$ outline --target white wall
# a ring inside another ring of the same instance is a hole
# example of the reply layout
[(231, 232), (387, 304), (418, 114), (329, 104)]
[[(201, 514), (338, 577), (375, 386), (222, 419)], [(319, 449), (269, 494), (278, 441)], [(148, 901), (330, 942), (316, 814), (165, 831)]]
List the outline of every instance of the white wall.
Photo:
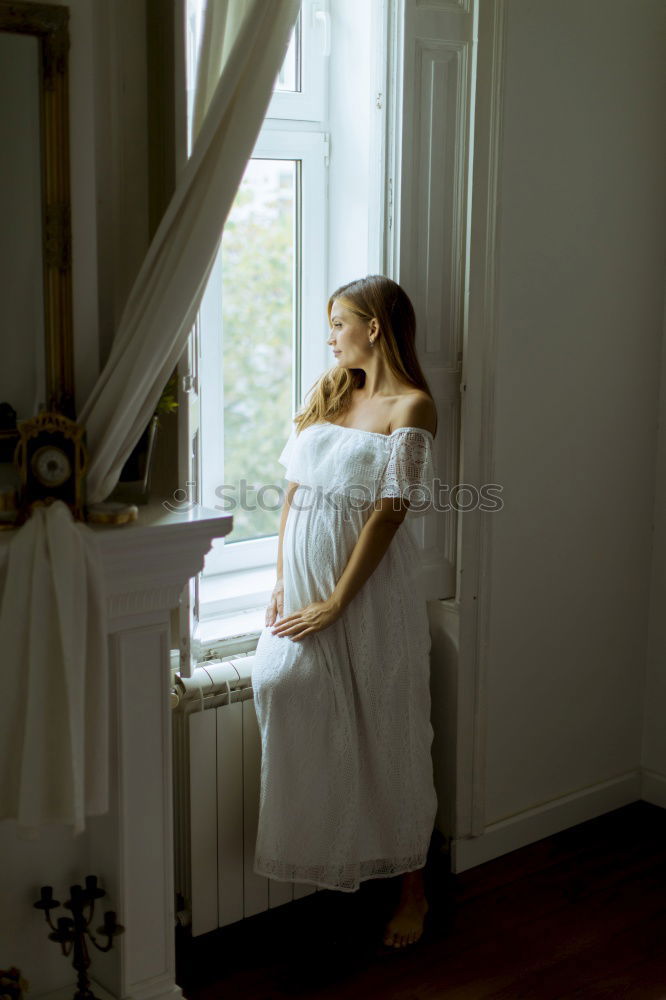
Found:
[[(555, 828), (638, 797), (644, 697), (661, 342), (663, 333), (666, 176), (663, 119), (665, 6), (658, 0), (643, 0), (628, 6), (624, 0), (509, 0), (505, 5), (503, 120), (499, 164), (494, 396), (492, 423), (493, 481), (503, 485), (504, 510), (490, 515), (488, 567), (480, 596), (488, 615), (482, 651), (483, 761), (476, 774), (476, 792), (486, 827), (498, 833), (496, 854), (519, 844), (505, 831), (563, 804)], [(460, 867), (483, 860), (484, 846), (469, 841), (461, 848)], [(666, 761), (663, 729), (647, 746), (648, 759)], [(527, 841), (548, 834), (548, 821), (538, 821)], [(481, 35), (479, 60), (488, 60), (489, 37)], [(664, 705), (666, 690), (662, 674), (658, 692)]]
[[(2, 884), (0, 899), (0, 968), (19, 967), (30, 988), (30, 996), (35, 997), (73, 982), (71, 964), (63, 958), (58, 945), (48, 939), (49, 929), (42, 913), (31, 906), (39, 898), (41, 885), (53, 885), (54, 897), (62, 903), (68, 898), (70, 885), (83, 882), (86, 874), (90, 874), (87, 867), (88, 837), (85, 833), (75, 838), (64, 828), (57, 826), (42, 828), (39, 840), (27, 840), (18, 835), (14, 821), (2, 821), (0, 825), (0, 876)], [(62, 907), (51, 916), (55, 919), (68, 914)]]

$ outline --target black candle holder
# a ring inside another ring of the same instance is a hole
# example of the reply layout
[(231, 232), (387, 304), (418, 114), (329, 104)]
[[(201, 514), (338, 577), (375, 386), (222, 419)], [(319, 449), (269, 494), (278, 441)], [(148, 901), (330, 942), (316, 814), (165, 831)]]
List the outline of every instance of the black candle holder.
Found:
[(63, 906), (71, 911), (71, 917), (60, 917), (55, 925), (51, 918), (51, 911), (61, 905), (57, 900), (53, 899), (53, 889), (50, 885), (41, 887), (40, 899), (34, 903), (34, 907), (43, 911), (47, 922), (52, 930), (49, 939), (57, 942), (61, 945), (62, 954), (66, 956), (73, 954), (72, 964), (77, 973), (77, 989), (72, 1000), (97, 1000), (90, 987), (90, 982), (87, 971), (91, 963), (88, 950), (87, 939), (100, 951), (107, 952), (113, 947), (113, 939), (124, 931), (124, 927), (117, 923), (115, 911), (105, 911), (103, 925), (96, 930), (98, 934), (105, 935), (107, 940), (105, 945), (101, 945), (89, 929), (93, 919), (95, 900), (106, 895), (105, 891), (98, 887), (98, 876), (90, 875), (85, 878), (85, 887), (77, 885), (70, 886), (70, 897)]

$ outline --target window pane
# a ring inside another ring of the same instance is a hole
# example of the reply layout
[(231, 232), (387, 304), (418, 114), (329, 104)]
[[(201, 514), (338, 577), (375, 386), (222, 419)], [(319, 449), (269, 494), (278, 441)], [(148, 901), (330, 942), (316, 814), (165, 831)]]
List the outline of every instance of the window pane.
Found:
[(286, 56), (277, 78), (274, 91), (301, 92), (301, 11), (299, 13), (295, 26), (292, 32)]
[[(259, 488), (271, 484), (283, 487), (283, 467), (276, 461), (289, 431), (292, 410), (293, 344), (297, 289), (295, 278), (295, 244), (299, 187), (299, 173), (297, 160), (250, 159), (225, 228), (222, 243), (222, 294), (223, 340), (221, 353), (224, 408), (224, 484), (233, 488), (225, 492), (234, 499), (234, 529), (228, 543), (278, 534), (283, 494), (269, 487), (257, 495)], [(248, 484), (245, 503), (239, 488), (243, 478)]]

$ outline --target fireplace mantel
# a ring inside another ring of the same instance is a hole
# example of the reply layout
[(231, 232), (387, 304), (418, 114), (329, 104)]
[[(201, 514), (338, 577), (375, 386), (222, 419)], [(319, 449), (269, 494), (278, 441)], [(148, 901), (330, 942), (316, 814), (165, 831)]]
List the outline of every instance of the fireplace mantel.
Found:
[(228, 534), (232, 530), (233, 517), (198, 506), (191, 511), (176, 513), (166, 511), (160, 503), (140, 508), (138, 522), (120, 527), (91, 526), (98, 536), (104, 560), (110, 627), (115, 630), (114, 621), (128, 615), (174, 607), (187, 580), (201, 570), (204, 558), (214, 539)]
[[(234, 517), (196, 506), (191, 512), (171, 513), (157, 505), (141, 508), (138, 522), (121, 527), (93, 526), (101, 550), (107, 596), (110, 697), (110, 809), (106, 815), (87, 818), (85, 832), (76, 837), (79, 875), (96, 874), (107, 893), (99, 910), (114, 909), (125, 930), (108, 954), (92, 953), (93, 991), (120, 1000), (149, 1000), (182, 996), (175, 980), (175, 908), (173, 874), (172, 760), (170, 682), (171, 614), (188, 579), (201, 570), (212, 541), (231, 532)], [(4, 532), (0, 538), (0, 571), (3, 563), (13, 532)], [(35, 888), (27, 883), (25, 899), (28, 920)], [(39, 929), (45, 955), (55, 947)], [(32, 948), (24, 970), (41, 958)]]
[(160, 506), (142, 508), (137, 523), (119, 528), (96, 528), (104, 558), (109, 618), (109, 661), (111, 692), (111, 810), (108, 816), (90, 819), (91, 870), (100, 873), (125, 930), (110, 954), (95, 959), (95, 980), (116, 998), (143, 1000), (180, 996), (175, 980), (175, 907), (173, 875), (172, 758), (170, 683), (170, 618), (187, 580), (200, 571), (213, 539), (230, 533), (234, 517), (199, 507), (185, 513), (169, 513)]

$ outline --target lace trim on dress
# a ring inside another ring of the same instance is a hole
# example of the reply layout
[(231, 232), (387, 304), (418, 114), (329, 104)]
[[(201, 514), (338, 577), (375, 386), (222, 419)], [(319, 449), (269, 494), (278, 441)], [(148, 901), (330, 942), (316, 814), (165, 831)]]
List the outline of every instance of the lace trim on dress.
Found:
[(434, 472), (431, 435), (423, 429), (414, 427), (398, 428), (388, 435), (323, 422), (311, 425), (298, 435), (294, 427), (278, 459), (285, 468), (285, 479), (308, 487), (324, 489), (326, 493), (347, 496), (354, 499), (357, 506), (365, 504), (369, 510), (377, 497), (399, 497), (409, 501), (408, 517), (420, 516), (431, 510), (434, 497)]
[(425, 867), (427, 859), (427, 850), (397, 859), (378, 859), (337, 866), (327, 865), (312, 866), (282, 863), (255, 855), (254, 869), (255, 873), (282, 881), (289, 881), (314, 884), (321, 888), (327, 888), (345, 892), (356, 892), (363, 880), (393, 877)]
[(394, 497), (408, 500), (410, 504), (409, 514), (415, 515), (424, 514), (431, 508), (434, 497), (434, 469), (431, 440), (425, 431), (415, 428), (400, 428), (396, 433), (392, 441), (391, 452), (378, 487), (377, 497)]

